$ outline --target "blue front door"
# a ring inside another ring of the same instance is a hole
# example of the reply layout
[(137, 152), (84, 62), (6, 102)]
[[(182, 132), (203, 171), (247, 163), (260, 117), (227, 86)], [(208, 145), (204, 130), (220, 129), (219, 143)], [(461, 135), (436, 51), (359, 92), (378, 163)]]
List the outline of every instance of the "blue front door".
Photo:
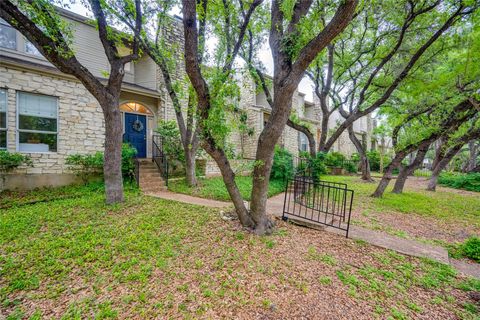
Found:
[(146, 158), (146, 135), (147, 131), (146, 124), (146, 116), (128, 113), (125, 113), (125, 129), (124, 142), (130, 143), (137, 151), (137, 157), (142, 158)]

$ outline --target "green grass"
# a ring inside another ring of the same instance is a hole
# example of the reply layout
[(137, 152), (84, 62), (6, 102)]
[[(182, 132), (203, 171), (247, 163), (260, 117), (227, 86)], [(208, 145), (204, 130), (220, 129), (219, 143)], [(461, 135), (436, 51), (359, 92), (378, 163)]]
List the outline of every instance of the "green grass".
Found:
[[(223, 181), (222, 177), (213, 177), (211, 178), (201, 178), (198, 180), (199, 186), (192, 188), (187, 185), (185, 179), (173, 180), (169, 181), (169, 191), (176, 192), (211, 199), (226, 201), (231, 200)], [(249, 176), (237, 176), (235, 179), (240, 192), (245, 200), (250, 200), (252, 184), (252, 178)], [(285, 184), (282, 180), (271, 180), (269, 185), (268, 196), (270, 197), (284, 191)]]
[[(134, 189), (127, 188), (125, 203), (111, 206), (105, 205), (103, 190), (90, 187), (71, 187), (75, 197), (10, 207), (0, 211), (0, 309), (7, 319), (39, 319), (43, 317), (65, 319), (164, 318), (204, 318), (240, 312), (246, 312), (261, 307), (269, 309), (280, 307), (286, 299), (301, 295), (318, 297), (326, 287), (335, 289), (339, 298), (352, 305), (359, 299), (387, 317), (400, 318), (406, 315), (412, 318), (414, 312), (428, 312), (437, 307), (429, 303), (435, 297), (456, 290), (459, 297), (479, 288), (478, 280), (457, 277), (450, 267), (428, 260), (409, 257), (317, 231), (301, 229), (284, 223), (271, 237), (259, 237), (238, 228), (238, 222), (226, 222), (221, 219), (217, 210), (144, 196)], [(439, 298), (439, 302), (471, 319), (475, 309), (466, 297), (455, 300)], [(335, 241), (336, 247), (332, 248), (316, 240), (316, 236)], [(53, 199), (59, 194), (65, 194), (65, 189), (51, 189), (47, 194)], [(419, 289), (423, 291), (419, 299), (415, 294)], [(34, 198), (34, 191), (25, 198)]]
[(468, 224), (480, 228), (480, 197), (467, 196), (451, 192), (440, 191), (430, 192), (423, 190), (408, 190), (401, 194), (394, 194), (390, 192), (393, 186), (392, 182), (382, 198), (370, 198), (378, 183), (365, 183), (360, 181), (358, 177), (346, 176), (325, 176), (321, 178), (330, 181), (347, 183), (349, 188), (355, 190), (354, 202), (354, 206), (360, 206), (364, 209), (379, 212), (389, 212), (393, 211), (408, 214), (415, 214), (434, 218), (449, 222)]

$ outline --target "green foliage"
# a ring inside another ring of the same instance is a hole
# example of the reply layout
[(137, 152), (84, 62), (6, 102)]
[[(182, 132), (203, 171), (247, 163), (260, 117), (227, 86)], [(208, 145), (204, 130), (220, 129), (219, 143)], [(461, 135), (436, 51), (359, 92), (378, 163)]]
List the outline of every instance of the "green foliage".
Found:
[(345, 161), (346, 159), (346, 157), (342, 154), (338, 152), (330, 152), (326, 154), (325, 159), (325, 165), (333, 167), (342, 167), (344, 159)]
[(85, 155), (81, 154), (77, 154), (69, 155), (66, 159), (66, 163), (75, 174), (82, 179), (83, 183), (86, 185), (93, 175), (101, 173), (103, 169), (103, 152), (97, 152), (94, 154), (87, 154)]
[(0, 150), (0, 173), (5, 173), (10, 171), (16, 168), (21, 165), (33, 166), (31, 159), (29, 156), (18, 153), (12, 153), (6, 150)]
[(162, 137), (163, 147), (164, 152), (168, 155), (169, 158), (178, 160), (184, 163), (185, 161), (185, 154), (182, 143), (179, 129), (175, 120), (165, 121), (161, 120), (159, 123), (156, 132)]
[[(75, 174), (80, 177), (85, 185), (95, 175), (102, 173), (104, 161), (104, 156), (103, 152), (97, 152), (93, 154), (75, 154), (71, 155), (66, 158), (66, 163)], [(128, 144), (122, 144), (122, 172), (125, 177), (132, 177), (134, 172), (134, 164), (132, 159), (136, 155), (137, 151)]]
[(275, 146), (274, 156), (273, 161), (271, 173), (270, 177), (272, 179), (284, 181), (292, 177), (294, 173), (293, 160), (293, 155), (287, 150), (278, 146)]
[(306, 171), (310, 173), (315, 180), (320, 180), (321, 176), (327, 173), (327, 170), (325, 165), (326, 161), (326, 158), (325, 153), (320, 152), (318, 153), (317, 153), (315, 157), (311, 157), (309, 153), (307, 157), (306, 158), (307, 162)]
[(347, 172), (352, 173), (357, 173), (358, 169), (356, 162), (345, 162), (344, 164), (344, 168)]
[[(367, 153), (367, 157), (369, 161), (371, 171), (379, 171), (380, 169), (380, 154), (378, 151), (374, 150), (375, 151), (368, 151)], [(388, 164), (389, 164), (391, 160), (387, 155), (383, 155), (383, 165), (385, 169)]]
[(472, 191), (480, 192), (480, 173), (469, 173), (465, 174), (459, 173), (442, 173), (439, 177), (438, 182), (439, 184), (450, 187), (458, 189), (462, 189)]
[(465, 241), (465, 242), (454, 248), (450, 248), (449, 252), (453, 258), (461, 258), (465, 257), (473, 260), (480, 263), (480, 238), (475, 236), (470, 238)]

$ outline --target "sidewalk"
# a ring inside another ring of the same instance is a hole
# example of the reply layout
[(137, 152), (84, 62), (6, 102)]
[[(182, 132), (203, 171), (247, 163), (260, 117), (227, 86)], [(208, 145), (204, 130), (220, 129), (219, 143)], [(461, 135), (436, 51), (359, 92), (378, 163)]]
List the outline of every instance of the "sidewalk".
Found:
[[(373, 245), (383, 248), (396, 251), (411, 256), (429, 258), (445, 264), (449, 264), (462, 273), (480, 279), (480, 264), (468, 263), (460, 260), (450, 259), (447, 250), (440, 246), (436, 246), (427, 244), (413, 240), (401, 238), (399, 237), (357, 226), (350, 226), (349, 238), (364, 241)], [(164, 199), (215, 208), (227, 208), (232, 206), (231, 202), (226, 202), (202, 198), (166, 191), (157, 191), (159, 192), (146, 193), (146, 195)], [(283, 193), (268, 199), (267, 206), (267, 212), (280, 218), (283, 212), (284, 196)], [(337, 234), (344, 235), (343, 231), (326, 226), (323, 230)]]

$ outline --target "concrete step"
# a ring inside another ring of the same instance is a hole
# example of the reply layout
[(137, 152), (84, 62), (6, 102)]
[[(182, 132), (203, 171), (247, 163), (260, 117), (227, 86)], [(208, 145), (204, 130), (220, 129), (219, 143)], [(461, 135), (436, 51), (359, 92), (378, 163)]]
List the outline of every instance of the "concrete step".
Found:
[(140, 179), (140, 185), (148, 185), (152, 184), (157, 185), (165, 185), (165, 181), (160, 179), (154, 179), (144, 180)]
[(154, 187), (142, 188), (140, 189), (145, 193), (153, 193), (161, 191), (166, 191), (168, 190), (166, 186), (162, 186), (158, 187)]
[(161, 180), (162, 179), (159, 179), (155, 180), (150, 180), (144, 181), (146, 180), (140, 180), (140, 184), (141, 186), (154, 185), (165, 185), (165, 181)]
[(141, 166), (140, 168), (140, 172), (145, 171), (145, 172), (154, 171), (159, 171), (158, 167), (156, 166)]

